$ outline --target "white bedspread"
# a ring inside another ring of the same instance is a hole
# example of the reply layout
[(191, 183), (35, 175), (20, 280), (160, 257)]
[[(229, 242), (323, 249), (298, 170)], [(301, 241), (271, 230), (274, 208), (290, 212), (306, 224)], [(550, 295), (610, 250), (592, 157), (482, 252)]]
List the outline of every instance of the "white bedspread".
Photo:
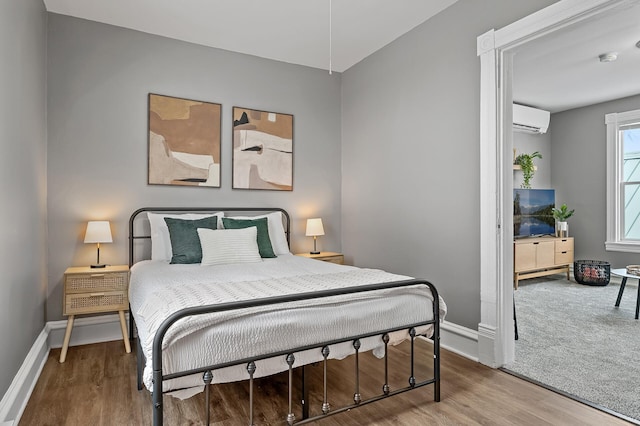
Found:
[[(310, 300), (188, 317), (180, 320), (167, 331), (163, 344), (163, 372), (167, 373), (254, 356), (403, 325), (432, 318), (431, 292), (424, 285)], [(318, 261), (291, 255), (284, 255), (255, 264), (206, 266), (196, 265), (170, 265), (165, 262), (143, 261), (133, 266), (130, 287), (130, 302), (147, 362), (144, 373), (144, 384), (151, 390), (151, 373), (152, 345), (155, 332), (164, 319), (174, 312), (186, 307), (239, 301), (401, 280), (410, 278), (378, 270), (357, 268)], [(214, 371), (214, 383), (248, 379), (244, 365)], [(288, 369), (283, 357), (258, 362), (255, 378)], [(165, 390), (203, 385), (200, 375), (165, 382)], [(319, 349), (297, 353), (295, 366), (322, 360)], [(330, 358), (342, 358), (354, 352), (350, 342), (331, 346)], [(362, 340), (361, 351), (384, 348), (379, 336)], [(406, 338), (407, 332), (394, 334), (394, 344)], [(440, 298), (440, 318), (444, 318), (446, 306)], [(426, 328), (418, 331), (429, 333)]]

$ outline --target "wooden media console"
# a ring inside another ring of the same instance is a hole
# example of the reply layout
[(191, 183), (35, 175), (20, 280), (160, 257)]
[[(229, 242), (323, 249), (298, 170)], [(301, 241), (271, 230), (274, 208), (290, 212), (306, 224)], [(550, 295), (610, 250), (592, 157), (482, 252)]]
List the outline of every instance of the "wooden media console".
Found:
[(566, 271), (567, 279), (570, 279), (570, 267), (574, 259), (574, 241), (572, 237), (559, 238), (555, 237), (546, 236), (544, 237), (533, 237), (514, 240), (514, 288), (517, 289), (519, 280), (555, 274)]

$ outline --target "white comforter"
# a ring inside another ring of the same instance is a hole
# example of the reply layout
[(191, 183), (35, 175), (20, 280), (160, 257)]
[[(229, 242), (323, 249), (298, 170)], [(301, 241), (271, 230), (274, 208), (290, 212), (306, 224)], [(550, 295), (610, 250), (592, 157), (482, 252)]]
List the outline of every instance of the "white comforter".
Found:
[[(432, 317), (431, 293), (425, 286), (419, 286), (340, 296), (189, 317), (179, 321), (169, 329), (163, 342), (163, 373), (167, 373), (256, 356), (287, 349), (421, 321)], [(381, 271), (332, 264), (291, 255), (284, 255), (255, 264), (208, 266), (194, 265), (170, 265), (165, 262), (143, 261), (133, 266), (130, 287), (130, 301), (146, 361), (143, 379), (148, 389), (152, 389), (152, 345), (155, 332), (165, 318), (182, 308), (370, 284), (402, 280), (410, 278)], [(214, 371), (214, 383), (247, 379), (246, 366), (236, 366)], [(288, 369), (283, 356), (258, 362), (255, 378)], [(164, 390), (202, 387), (201, 375), (195, 375), (164, 382)], [(297, 353), (295, 366), (322, 360), (318, 349)], [(330, 358), (342, 358), (354, 352), (350, 342), (331, 346)], [(384, 348), (379, 336), (361, 340), (361, 351)], [(404, 332), (394, 334), (394, 343), (403, 340), (408, 334)], [(446, 306), (440, 298), (440, 319), (444, 318)]]

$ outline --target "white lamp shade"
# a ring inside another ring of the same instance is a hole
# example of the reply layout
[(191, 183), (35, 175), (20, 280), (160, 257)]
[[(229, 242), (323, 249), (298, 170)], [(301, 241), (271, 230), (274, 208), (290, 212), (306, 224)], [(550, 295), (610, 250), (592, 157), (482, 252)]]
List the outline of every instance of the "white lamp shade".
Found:
[(307, 220), (306, 231), (306, 236), (320, 236), (325, 234), (321, 218), (313, 218)]
[(85, 236), (84, 243), (112, 243), (112, 238), (110, 226), (109, 221), (89, 221), (87, 227)]

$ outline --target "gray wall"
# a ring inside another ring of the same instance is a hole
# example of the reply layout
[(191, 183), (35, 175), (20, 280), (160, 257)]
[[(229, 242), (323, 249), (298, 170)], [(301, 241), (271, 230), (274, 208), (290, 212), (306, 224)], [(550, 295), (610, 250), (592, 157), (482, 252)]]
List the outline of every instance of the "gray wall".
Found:
[(356, 265), (379, 267), (395, 272), (430, 279), (437, 287), (449, 306), (447, 320), (475, 330), (480, 318), (479, 147), (479, 102), (480, 63), (476, 53), (476, 37), (491, 29), (502, 27), (552, 3), (547, 0), (516, 2), (505, 0), (480, 1), (461, 0), (441, 13), (343, 73), (342, 103), (343, 219), (343, 251)]
[[(516, 156), (523, 153), (530, 154), (537, 151), (541, 154), (542, 159), (534, 158), (534, 163), (537, 168), (530, 182), (531, 187), (543, 189), (551, 188), (551, 159), (551, 148), (552, 130), (549, 126), (549, 130), (544, 134), (532, 134), (520, 132), (513, 132), (513, 148), (516, 149)], [(521, 171), (513, 171), (513, 188), (521, 188), (523, 181), (523, 175)]]
[(573, 217), (569, 219), (569, 235), (574, 237), (576, 259), (589, 259), (609, 261), (613, 267), (621, 268), (629, 264), (636, 264), (640, 262), (640, 256), (634, 254), (606, 251), (604, 245), (606, 238), (606, 126), (604, 120), (605, 114), (640, 109), (640, 95), (613, 101), (553, 114), (551, 118), (552, 134), (551, 155), (552, 185), (556, 190), (556, 204), (565, 203), (576, 211)]
[(42, 0), (0, 1), (0, 109), (0, 207), (0, 325), (0, 396), (4, 395), (38, 335), (44, 327), (44, 316), (46, 265), (46, 112), (46, 14)]
[[(318, 240), (319, 248), (328, 251), (341, 251), (340, 94), (341, 74), (278, 62), (182, 42), (121, 28), (50, 13), (48, 40), (48, 121), (49, 143), (48, 172), (49, 195), (48, 200), (49, 234), (48, 321), (61, 319), (63, 273), (68, 266), (89, 264), (95, 261), (95, 246), (83, 244), (86, 220), (107, 219), (112, 221), (114, 243), (101, 246), (101, 261), (113, 264), (127, 264), (127, 221), (132, 211), (143, 206), (276, 206), (286, 208), (292, 216), (293, 251), (309, 251), (314, 243), (303, 235), (306, 217), (323, 217), (326, 235)], [(150, 92), (222, 104), (222, 185), (221, 189), (147, 185), (147, 96)], [(290, 192), (231, 190), (231, 109), (237, 106), (294, 114), (294, 190)]]

